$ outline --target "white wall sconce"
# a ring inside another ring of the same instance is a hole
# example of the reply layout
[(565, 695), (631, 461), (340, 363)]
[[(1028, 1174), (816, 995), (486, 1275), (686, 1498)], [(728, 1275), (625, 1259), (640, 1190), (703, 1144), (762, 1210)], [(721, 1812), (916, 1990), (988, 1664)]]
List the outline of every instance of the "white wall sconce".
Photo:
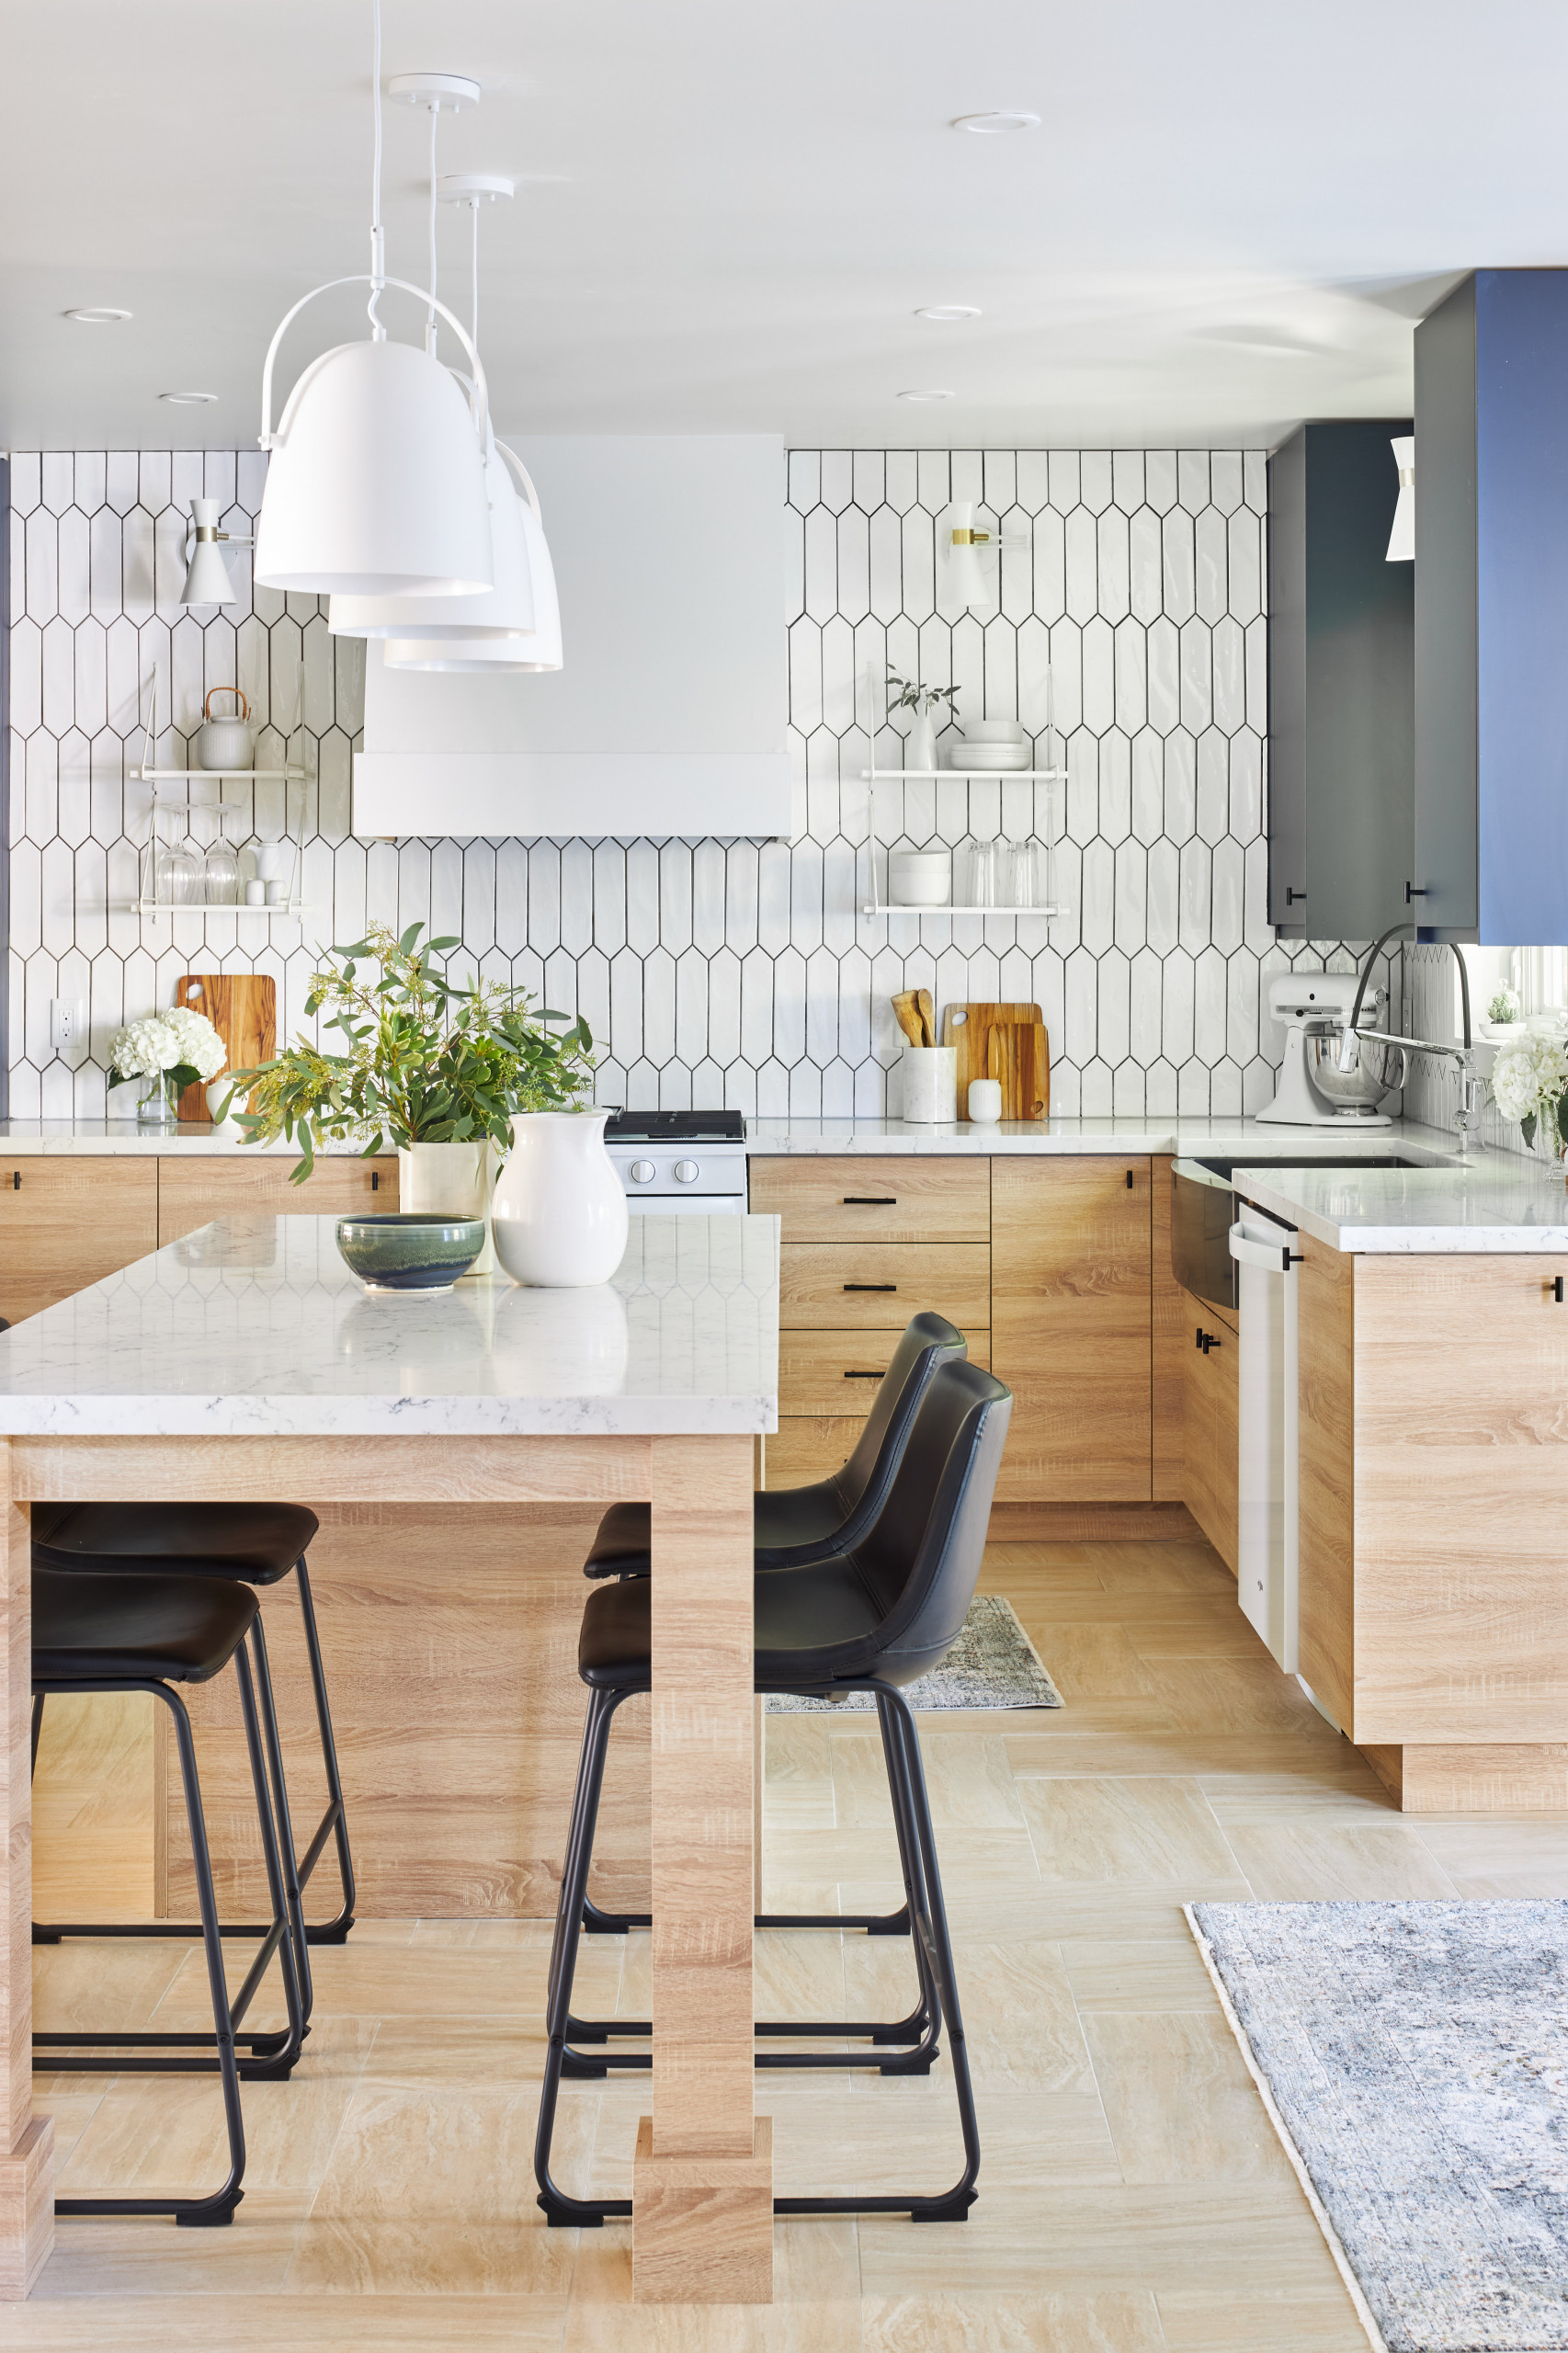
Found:
[(1007, 535), (975, 526), (976, 502), (960, 500), (949, 506), (944, 527), (947, 538), (940, 601), (944, 610), (994, 612), (1000, 602), (1000, 550), (1027, 548), (1031, 544), (1028, 536)]
[(1390, 562), (1413, 561), (1415, 553), (1415, 443), (1414, 437), (1401, 437), (1392, 439), (1391, 444), (1398, 472), (1398, 496), (1386, 558)]
[(253, 536), (230, 534), (218, 528), (221, 501), (199, 497), (191, 501), (191, 522), (183, 546), (187, 567), (180, 599), (182, 607), (231, 604), (241, 601), (222, 551), (222, 545), (254, 546)]

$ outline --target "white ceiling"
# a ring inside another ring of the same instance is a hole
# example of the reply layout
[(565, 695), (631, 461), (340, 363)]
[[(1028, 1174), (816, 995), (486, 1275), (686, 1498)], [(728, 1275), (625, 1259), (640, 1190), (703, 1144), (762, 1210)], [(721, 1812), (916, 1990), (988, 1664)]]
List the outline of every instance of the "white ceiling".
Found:
[[(483, 81), (482, 106), (440, 129), (439, 168), (514, 172), (519, 195), (483, 216), (483, 343), (498, 421), (531, 433), (777, 431), (801, 444), (1274, 443), (1302, 415), (1399, 414), (1410, 406), (1412, 324), (1465, 267), (1562, 262), (1568, 254), (1568, 180), (1562, 135), (1568, 12), (1552, 0), (384, 0), (384, 72), (445, 68)], [(277, 318), (316, 281), (365, 267), (369, 170), (370, 0), (0, 0), (6, 132), (0, 153), (0, 442), (14, 447), (238, 447), (256, 434), (259, 367)], [(426, 117), (387, 107), (388, 267), (421, 278)], [(357, 331), (355, 301), (330, 296), (294, 328), (285, 360)], [(1040, 131), (988, 140), (950, 131), (949, 117), (999, 106), (1038, 110)], [(467, 216), (442, 211), (442, 290), (466, 316)], [(85, 303), (130, 308), (128, 325), (83, 328), (60, 314)], [(931, 302), (978, 303), (981, 320), (938, 327), (911, 314)], [(221, 395), (201, 410), (161, 405), (160, 392), (192, 387)], [(935, 384), (958, 395), (937, 406), (899, 402), (899, 390)], [(388, 298), (394, 331), (417, 332), (413, 307)]]

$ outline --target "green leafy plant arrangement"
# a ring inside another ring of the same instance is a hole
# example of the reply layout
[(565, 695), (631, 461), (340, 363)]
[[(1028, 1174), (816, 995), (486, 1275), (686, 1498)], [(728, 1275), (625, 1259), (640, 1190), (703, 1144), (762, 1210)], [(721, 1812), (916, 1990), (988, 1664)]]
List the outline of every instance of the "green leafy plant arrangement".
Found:
[(294, 1044), (263, 1065), (233, 1073), (233, 1097), (249, 1092), (249, 1109), (236, 1113), (248, 1144), (297, 1140), (302, 1156), (290, 1174), (295, 1184), (307, 1180), (323, 1141), (364, 1138), (363, 1155), (419, 1143), (492, 1140), (505, 1146), (515, 1112), (579, 1108), (596, 1067), (587, 1023), (543, 1007), (535, 1012), (526, 991), (491, 982), (465, 990), (449, 980), (435, 960), (461, 944), (455, 936), (419, 941), (424, 926), (415, 922), (399, 936), (384, 926), (372, 926), (362, 941), (325, 951), (312, 978), (305, 1010), (347, 1040), (347, 1051), (330, 1053), (301, 1034)]
[(923, 715), (946, 701), (949, 718), (957, 719), (957, 696), (960, 690), (958, 686), (928, 687), (918, 681), (908, 681), (899, 676), (890, 665), (887, 669), (888, 711), (906, 707)]

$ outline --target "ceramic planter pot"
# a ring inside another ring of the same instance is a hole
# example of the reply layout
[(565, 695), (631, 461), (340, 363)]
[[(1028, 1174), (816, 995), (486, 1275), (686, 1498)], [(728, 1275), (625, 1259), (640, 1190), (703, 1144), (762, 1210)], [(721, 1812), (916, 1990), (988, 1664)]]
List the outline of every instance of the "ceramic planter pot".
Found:
[[(421, 1143), (398, 1150), (400, 1211), (461, 1217), (488, 1218), (496, 1166), (494, 1151), (487, 1139), (479, 1142)], [(488, 1227), (484, 1245), (469, 1272), (479, 1277), (494, 1271), (495, 1256)]]
[(605, 1111), (520, 1113), (512, 1120), (512, 1150), (494, 1190), (491, 1213), (495, 1252), (503, 1269), (515, 1282), (551, 1289), (580, 1288), (607, 1282), (619, 1265), (628, 1237), (629, 1211), (623, 1187), (604, 1146)]

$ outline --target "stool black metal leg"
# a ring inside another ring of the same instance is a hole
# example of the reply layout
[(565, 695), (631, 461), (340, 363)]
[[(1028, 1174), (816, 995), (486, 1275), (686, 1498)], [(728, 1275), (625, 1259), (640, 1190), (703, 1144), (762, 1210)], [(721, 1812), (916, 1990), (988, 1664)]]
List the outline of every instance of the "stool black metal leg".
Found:
[[(610, 1724), (617, 1707), (629, 1693), (590, 1689), (587, 1711), (551, 1955), (547, 1998), (547, 2049), (536, 2139), (535, 2169), (540, 2193), (537, 2201), (551, 2227), (597, 2227), (610, 2215), (631, 2215), (630, 2200), (583, 2200), (567, 2196), (552, 2182), (549, 2168), (559, 2086), (566, 2064), (566, 2032), (583, 1904), (590, 1861)], [(605, 2067), (580, 2063), (576, 2072), (602, 2075)]]
[(302, 1891), (294, 1842), (268, 1660), (261, 1618), (258, 1613), (251, 1631), (255, 1675), (264, 1728), (281, 1870), (284, 1904), (290, 1925), (302, 2019), (307, 2025), (313, 2004), (313, 1989), (302, 1905)]
[[(214, 2024), (218, 2065), (222, 2083), (230, 2160), (229, 2176), (220, 2189), (200, 2200), (171, 2198), (62, 2198), (55, 2200), (56, 2215), (170, 2215), (186, 2226), (216, 2226), (229, 2223), (241, 2199), (245, 2151), (238, 2075), (211, 1869), (188, 1715), (178, 1695), (160, 1682), (117, 1684), (114, 1688), (151, 1691), (169, 1707), (174, 1720), (191, 1843)], [(167, 2061), (165, 2067), (179, 2068), (181, 2061)]]
[[(278, 1823), (269, 1802), (266, 1767), (267, 1752), (273, 1758), (275, 1783), (281, 1793), (281, 1764), (269, 1681), (260, 1683), (260, 1710), (244, 1644), (233, 1658), (241, 1689), (247, 1745), (273, 1916), (273, 1929), (265, 1939), (231, 2010), (233, 2027), (238, 2028), (265, 1974), (273, 1949), (279, 1954), (289, 2025), (286, 2036), (273, 2053), (264, 2055), (259, 2041), (254, 2046), (256, 2056), (241, 2067), (245, 2078), (287, 2079), (298, 2059), (307, 2025), (298, 1963), (304, 1946), (296, 1887), (291, 1916)], [(264, 1644), (258, 1653), (258, 1665), (265, 1677), (266, 1656)], [(260, 1637), (259, 1616), (252, 1631)]]
[(335, 1839), (342, 1899), (339, 1910), (330, 1921), (309, 1926), (304, 1933), (311, 1943), (326, 1944), (344, 1942), (353, 1923), (356, 1886), (338, 1762), (312, 1597), (305, 1558), (302, 1554), (294, 1566), (311, 1676), (329, 1802), (301, 1865), (299, 1873), (301, 1890), (309, 1881), (329, 1835)]

